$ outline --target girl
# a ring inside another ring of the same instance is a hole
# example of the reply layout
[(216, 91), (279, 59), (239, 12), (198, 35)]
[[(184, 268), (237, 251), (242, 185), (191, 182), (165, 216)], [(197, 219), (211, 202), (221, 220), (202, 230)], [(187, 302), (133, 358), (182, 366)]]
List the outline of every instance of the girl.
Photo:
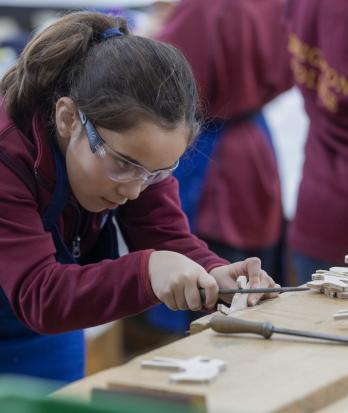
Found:
[[(199, 128), (196, 118), (196, 87), (187, 62), (175, 48), (158, 42), (130, 35), (124, 20), (95, 13), (78, 12), (65, 16), (33, 38), (24, 50), (17, 63), (1, 81), (0, 146), (1, 201), (0, 206), (0, 283), (1, 289), (0, 372), (15, 372), (68, 381), (80, 378), (83, 374), (84, 358), (83, 329), (139, 312), (162, 301), (171, 309), (199, 310), (202, 306), (198, 288), (204, 288), (206, 296), (205, 308), (213, 308), (217, 300), (219, 287), (234, 287), (238, 274), (248, 275), (252, 286), (273, 287), (275, 282), (260, 268), (260, 260), (252, 258), (232, 265), (208, 251), (205, 244), (189, 233), (187, 221), (179, 206), (176, 180), (170, 176)], [(121, 257), (117, 254), (117, 222), (131, 252)], [(250, 297), (250, 304), (256, 303), (261, 297)]]

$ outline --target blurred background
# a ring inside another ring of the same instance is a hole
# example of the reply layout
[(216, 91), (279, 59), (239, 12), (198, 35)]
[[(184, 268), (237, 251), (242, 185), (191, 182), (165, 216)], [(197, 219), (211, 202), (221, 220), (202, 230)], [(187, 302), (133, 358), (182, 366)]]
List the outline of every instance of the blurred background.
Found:
[[(40, 30), (69, 10), (85, 9), (126, 16), (133, 32), (144, 36), (155, 37), (166, 28), (167, 21), (180, 2), (176, 1), (128, 0), (100, 0), (96, 1), (80, 0), (52, 0), (48, 2), (44, 0), (0, 0), (0, 76), (12, 65), (32, 34)], [(171, 341), (183, 336), (190, 317), (186, 316), (182, 319), (176, 313), (174, 321), (169, 321), (168, 314), (158, 311), (154, 314), (146, 314), (130, 319), (87, 330), (88, 344), (88, 374), (122, 363), (135, 355)], [(308, 124), (308, 120), (304, 111), (302, 97), (296, 87), (289, 87), (261, 108), (271, 134), (280, 181), (281, 199), (284, 227), (291, 221), (295, 212), (297, 195), (301, 174), (304, 155), (304, 147)], [(281, 256), (282, 264), (278, 274), (271, 274), (285, 285), (296, 284), (289, 261), (285, 238), (283, 233)]]

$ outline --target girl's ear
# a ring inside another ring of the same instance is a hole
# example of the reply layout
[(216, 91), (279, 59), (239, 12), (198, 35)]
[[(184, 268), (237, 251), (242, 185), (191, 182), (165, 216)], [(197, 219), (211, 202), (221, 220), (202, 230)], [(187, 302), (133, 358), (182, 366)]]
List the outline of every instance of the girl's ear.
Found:
[(73, 130), (77, 127), (78, 123), (76, 106), (72, 99), (68, 97), (61, 97), (56, 103), (56, 107), (55, 116), (56, 126), (58, 134), (61, 138), (68, 139), (71, 137)]

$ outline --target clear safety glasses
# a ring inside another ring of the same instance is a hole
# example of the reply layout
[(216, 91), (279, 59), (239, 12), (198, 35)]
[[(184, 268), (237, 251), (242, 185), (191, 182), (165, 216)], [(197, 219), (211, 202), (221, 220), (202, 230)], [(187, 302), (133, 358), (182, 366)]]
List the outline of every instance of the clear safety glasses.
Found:
[(97, 154), (103, 161), (107, 175), (107, 177), (116, 182), (127, 182), (141, 180), (147, 185), (153, 184), (161, 181), (169, 176), (179, 165), (179, 159), (171, 168), (162, 169), (151, 172), (142, 166), (130, 161), (114, 150), (110, 148), (97, 131), (91, 122), (81, 110), (78, 111), (81, 121), (85, 129), (92, 153)]

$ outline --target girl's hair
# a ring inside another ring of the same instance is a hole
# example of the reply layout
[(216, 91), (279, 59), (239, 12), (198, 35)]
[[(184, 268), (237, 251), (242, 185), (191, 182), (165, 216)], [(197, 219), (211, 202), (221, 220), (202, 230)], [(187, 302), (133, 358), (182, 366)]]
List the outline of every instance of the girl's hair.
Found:
[[(130, 34), (126, 22), (123, 18), (88, 12), (74, 12), (63, 17), (32, 38), (20, 56), (17, 62), (4, 76), (0, 84), (0, 92), (3, 93), (6, 110), (19, 126), (27, 124), (36, 110), (51, 117), (54, 113), (55, 103), (61, 96), (70, 96), (92, 122), (99, 126), (118, 131), (133, 127), (143, 120), (151, 120), (168, 129), (174, 128), (184, 120), (190, 131), (190, 141), (198, 131), (197, 110), (197, 92), (195, 82), (189, 65), (181, 53), (175, 48), (167, 44)], [(124, 35), (103, 40), (101, 34), (109, 28), (117, 28)]]

